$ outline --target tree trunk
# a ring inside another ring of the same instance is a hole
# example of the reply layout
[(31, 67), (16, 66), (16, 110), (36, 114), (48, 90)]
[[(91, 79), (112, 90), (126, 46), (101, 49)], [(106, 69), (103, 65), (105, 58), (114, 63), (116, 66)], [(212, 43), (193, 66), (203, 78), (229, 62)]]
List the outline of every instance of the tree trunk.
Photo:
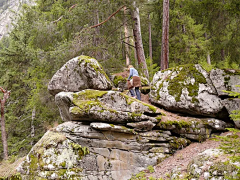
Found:
[(150, 72), (150, 77), (154, 76), (153, 75), (152, 62), (152, 41), (151, 28), (150, 13), (148, 14), (148, 18), (149, 24), (147, 25), (149, 25), (148, 29), (149, 33), (149, 51), (150, 65), (150, 71), (149, 74)]
[(150, 14), (149, 12), (148, 16), (149, 26), (149, 57), (152, 61), (152, 41), (151, 28)]
[(161, 70), (167, 69), (168, 68), (169, 60), (169, 0), (163, 0), (163, 17), (162, 34), (162, 40), (161, 57)]
[[(32, 139), (35, 135), (35, 130), (34, 125), (34, 121), (36, 114), (36, 108), (34, 107), (32, 112), (32, 116), (31, 127), (31, 135), (30, 135)], [(33, 146), (33, 139), (31, 142), (31, 146)]]
[(4, 93), (3, 98), (4, 99), (0, 99), (1, 105), (1, 132), (2, 136), (3, 150), (3, 155), (4, 157), (2, 158), (7, 159), (8, 159), (8, 151), (7, 136), (5, 124), (4, 108), (7, 98), (8, 99), (10, 95), (10, 91), (4, 90), (4, 89), (0, 87), (0, 90)]
[(129, 35), (127, 25), (127, 20), (126, 16), (127, 14), (126, 9), (128, 8), (124, 7), (124, 16), (125, 14), (124, 22), (124, 26), (125, 40), (126, 41), (125, 46), (125, 50), (126, 62), (126, 66), (127, 66), (130, 64), (129, 51), (130, 53), (129, 48), (129, 44), (128, 46), (129, 42)]
[[(207, 52), (207, 62), (210, 66), (211, 64), (211, 59), (210, 54), (211, 53)], [(208, 37), (206, 32), (204, 35), (206, 40), (208, 40)]]
[(141, 66), (142, 66), (144, 75), (149, 79), (149, 76), (146, 61), (143, 46), (142, 40), (141, 33), (140, 21), (139, 10), (136, 6), (135, 0), (133, 3), (134, 10), (132, 14), (133, 20), (134, 21), (133, 34), (135, 42), (136, 53), (137, 55), (138, 64)]
[(225, 57), (225, 53), (224, 49), (221, 49), (221, 60), (224, 61)]
[(208, 51), (207, 58), (207, 62), (210, 66), (211, 65), (211, 61), (210, 54)]

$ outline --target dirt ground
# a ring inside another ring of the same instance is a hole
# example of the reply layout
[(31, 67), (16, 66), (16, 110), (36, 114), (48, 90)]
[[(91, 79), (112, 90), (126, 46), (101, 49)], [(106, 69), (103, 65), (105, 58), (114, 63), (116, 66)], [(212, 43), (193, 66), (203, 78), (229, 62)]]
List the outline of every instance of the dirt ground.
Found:
[(220, 143), (216, 141), (208, 139), (208, 140), (205, 141), (201, 143), (193, 143), (186, 147), (186, 148), (179, 150), (173, 155), (166, 159), (162, 162), (156, 166), (154, 168), (155, 172), (146, 174), (146, 177), (152, 177), (157, 178), (161, 178), (165, 180), (169, 179), (168, 177), (172, 169), (176, 168), (177, 167), (181, 167), (181, 174), (185, 174), (187, 171), (187, 167), (191, 160), (195, 157), (200, 153), (208, 149), (215, 148), (217, 148), (218, 147)]

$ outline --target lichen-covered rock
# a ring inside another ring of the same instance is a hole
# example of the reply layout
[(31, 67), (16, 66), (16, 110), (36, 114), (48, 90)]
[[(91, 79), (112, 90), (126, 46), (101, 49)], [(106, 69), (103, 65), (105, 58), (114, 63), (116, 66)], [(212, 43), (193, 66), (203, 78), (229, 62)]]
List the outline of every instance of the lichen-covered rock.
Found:
[[(222, 101), (225, 107), (229, 113), (230, 114), (234, 113), (234, 114), (240, 111), (240, 99), (236, 98), (227, 98), (229, 99), (225, 99)], [(236, 126), (236, 127), (240, 129), (240, 121), (238, 120), (234, 120), (234, 122)]]
[[(65, 121), (75, 120), (80, 121), (92, 121), (97, 120), (95, 121), (109, 122), (120, 123), (131, 122), (150, 121), (156, 124), (158, 121), (155, 117), (161, 113), (157, 112), (157, 108), (151, 105), (142, 102), (134, 98), (132, 98), (122, 93), (113, 91), (102, 91), (86, 89), (77, 93), (68, 93), (62, 92), (56, 95), (55, 98), (57, 104), (60, 110), (62, 119)], [(151, 116), (145, 115), (147, 114), (151, 114)]]
[(210, 78), (213, 83), (213, 84), (215, 87), (219, 96), (228, 95), (228, 93), (223, 91), (230, 91), (239, 92), (240, 94), (240, 89), (235, 85), (240, 85), (240, 71), (234, 70), (228, 70), (216, 69), (212, 69), (210, 73)]
[(172, 120), (168, 120), (166, 116), (165, 118), (163, 115), (161, 122), (159, 122), (158, 127), (159, 125), (160, 129), (169, 130), (182, 136), (183, 137), (193, 140), (202, 141), (210, 137), (211, 133), (214, 132), (221, 132), (225, 130), (227, 128), (233, 127), (233, 125), (229, 123), (224, 122), (224, 121), (212, 118), (190, 118), (187, 120), (178, 120), (176, 119)]
[(206, 71), (199, 65), (185, 65), (163, 71), (160, 71), (155, 74), (152, 82), (150, 94), (150, 100), (154, 103), (169, 110), (177, 111), (182, 112), (193, 115), (199, 115), (213, 117), (224, 118), (228, 117), (228, 113), (225, 111), (220, 99), (217, 95), (217, 93), (210, 80)]
[(35, 144), (26, 158), (17, 169), (17, 171), (24, 175), (24, 179), (36, 179), (40, 178), (45, 179), (77, 179), (76, 176), (81, 178), (83, 169), (79, 165), (79, 161), (85, 156), (90, 153), (88, 147), (83, 147), (66, 138), (64, 134), (62, 133), (52, 131), (48, 131), (41, 139), (37, 144)]
[(90, 89), (105, 90), (109, 90), (112, 88), (112, 84), (110, 80), (104, 71), (102, 67), (98, 62), (96, 59), (81, 55), (70, 60), (57, 71), (52, 78), (48, 85), (48, 89), (51, 94), (55, 95), (60, 92), (77, 92), (84, 89)]
[[(193, 158), (193, 160), (189, 163), (188, 168), (189, 177), (191, 177), (191, 179), (198, 179), (213, 180), (218, 179), (216, 180), (233, 179), (238, 179), (237, 175), (240, 171), (236, 164), (230, 161), (228, 163), (228, 159), (227, 156), (222, 153), (219, 149), (209, 149), (199, 154), (198, 155), (198, 156)], [(239, 167), (239, 162), (238, 165)]]

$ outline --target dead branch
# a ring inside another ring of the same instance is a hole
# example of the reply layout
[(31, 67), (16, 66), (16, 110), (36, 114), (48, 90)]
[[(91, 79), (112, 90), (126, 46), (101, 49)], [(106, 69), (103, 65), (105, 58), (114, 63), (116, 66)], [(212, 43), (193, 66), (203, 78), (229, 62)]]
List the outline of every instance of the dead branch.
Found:
[(5, 90), (1, 87), (0, 86), (0, 91), (1, 89), (2, 93), (5, 93), (7, 91)]
[[(56, 23), (62, 19), (63, 17), (63, 15), (61, 16), (56, 20), (51, 23)], [(68, 11), (69, 12), (77, 6), (77, 4), (75, 4), (71, 6)]]
[(106, 22), (118, 13), (121, 9), (125, 7), (125, 5), (121, 7), (115, 12), (107, 18), (107, 19), (100, 23), (93, 26), (90, 26), (90, 28), (94, 28), (99, 26), (105, 23)]
[(130, 46), (135, 48), (136, 47), (124, 41), (121, 41), (124, 43)]

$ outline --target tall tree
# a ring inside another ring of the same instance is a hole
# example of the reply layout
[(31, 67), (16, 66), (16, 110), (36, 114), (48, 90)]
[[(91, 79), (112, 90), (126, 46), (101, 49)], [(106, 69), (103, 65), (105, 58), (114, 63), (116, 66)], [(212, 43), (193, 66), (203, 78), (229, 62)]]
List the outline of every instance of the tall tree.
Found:
[(5, 124), (5, 117), (4, 112), (5, 114), (4, 110), (5, 104), (10, 95), (10, 91), (4, 90), (1, 86), (0, 89), (1, 90), (3, 94), (3, 98), (1, 100), (0, 98), (1, 108), (1, 131), (2, 137), (3, 149), (3, 153), (4, 159), (7, 159), (8, 157), (8, 151), (7, 136)]
[(161, 54), (161, 70), (167, 69), (169, 65), (169, 0), (163, 0), (163, 18), (162, 33), (162, 37)]
[(136, 4), (135, 0), (133, 3), (133, 7), (134, 9), (132, 15), (134, 23), (133, 28), (133, 34), (135, 42), (135, 46), (137, 57), (138, 63), (141, 67), (142, 66), (144, 74), (148, 79), (149, 77), (149, 75), (146, 62), (143, 46), (141, 32), (140, 20), (139, 9), (136, 5)]
[(127, 23), (127, 17), (126, 19), (127, 13), (127, 8), (125, 5), (124, 10), (124, 16), (125, 14), (124, 18), (125, 16), (124, 21), (124, 32), (125, 38), (124, 38), (126, 42), (125, 43), (125, 53), (126, 61), (126, 65), (127, 67), (130, 63), (130, 59), (129, 54), (130, 53), (129, 46), (130, 42), (129, 44), (130, 40), (129, 42), (129, 35)]

